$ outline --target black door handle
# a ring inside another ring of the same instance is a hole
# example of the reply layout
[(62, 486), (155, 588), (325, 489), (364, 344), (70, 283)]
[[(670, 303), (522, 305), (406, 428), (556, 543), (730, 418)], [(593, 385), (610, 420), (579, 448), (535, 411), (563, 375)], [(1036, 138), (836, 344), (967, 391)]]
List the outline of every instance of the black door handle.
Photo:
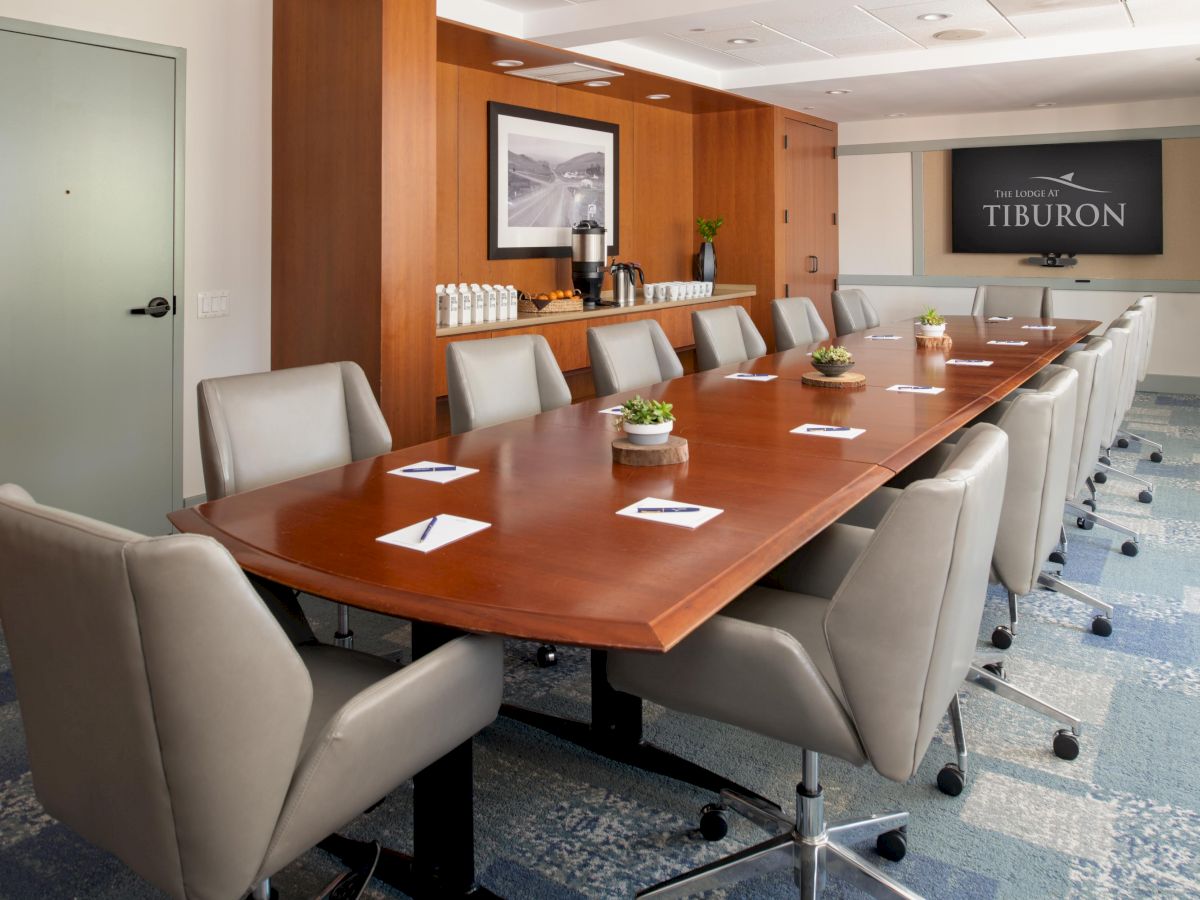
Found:
[(159, 318), (168, 314), (171, 310), (171, 303), (163, 297), (155, 297), (144, 307), (131, 308), (129, 311), (131, 315), (148, 315), (155, 318)]
[(813, 254), (808, 256), (810, 263), (809, 274), (816, 274), (819, 270), (819, 258)]

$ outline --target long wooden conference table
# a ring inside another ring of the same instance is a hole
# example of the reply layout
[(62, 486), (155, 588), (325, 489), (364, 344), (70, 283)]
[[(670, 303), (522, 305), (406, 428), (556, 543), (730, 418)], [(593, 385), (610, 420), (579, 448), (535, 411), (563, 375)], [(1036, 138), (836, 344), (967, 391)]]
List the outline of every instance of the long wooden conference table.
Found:
[[(776, 565), (904, 467), (1040, 370), (1099, 325), (1097, 321), (948, 317), (949, 350), (918, 348), (911, 322), (894, 323), (833, 341), (850, 349), (867, 386), (851, 391), (802, 385), (812, 347), (784, 352), (421, 445), (175, 512), (169, 518), (180, 531), (211, 535), (227, 547), (245, 570), (324, 598), (414, 622), (414, 657), (429, 651), (462, 630), (593, 648), (593, 722), (576, 726), (518, 710), (510, 713), (613, 756), (715, 788), (720, 777), (669, 759), (641, 742), (641, 701), (607, 688), (604, 650), (618, 648), (664, 653)], [(414, 858), (393, 882), (410, 894), (480, 895), (474, 884), (470, 743), (417, 776), (414, 799)], [(636, 393), (674, 404), (675, 433), (688, 439), (690, 460), (672, 467), (625, 467), (611, 462), (615, 417), (602, 412)], [(492, 527), (424, 555), (376, 540), (379, 536), (445, 513), (487, 522)], [(719, 508), (722, 514), (694, 530), (616, 515), (617, 511), (648, 496)], [(422, 461), (477, 468), (479, 473), (445, 485), (392, 475), (388, 471)], [(791, 433), (805, 423), (866, 429), (854, 440)], [(895, 385), (943, 387), (937, 395), (886, 390)], [(776, 375), (774, 380), (730, 379), (734, 372)], [(954, 359), (991, 361), (987, 366), (954, 365)]]

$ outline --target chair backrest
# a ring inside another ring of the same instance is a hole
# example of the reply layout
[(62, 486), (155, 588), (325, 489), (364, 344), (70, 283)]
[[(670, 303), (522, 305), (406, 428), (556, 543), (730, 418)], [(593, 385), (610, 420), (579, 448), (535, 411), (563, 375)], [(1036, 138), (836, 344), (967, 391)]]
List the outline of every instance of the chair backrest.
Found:
[(699, 372), (760, 357), (766, 354), (766, 344), (744, 308), (740, 304), (716, 309), (692, 312), (692, 323), (696, 349), (696, 365)]
[(1130, 320), (1132, 328), (1129, 342), (1126, 349), (1127, 359), (1127, 367), (1123, 375), (1121, 400), (1123, 407), (1122, 419), (1131, 407), (1136, 392), (1149, 323), (1148, 314), (1141, 308), (1132, 305), (1121, 316)]
[(201, 380), (197, 386), (201, 452), (207, 498), (212, 500), (391, 451), (391, 434), (361, 367), (352, 362), (338, 362), (259, 373)]
[(1076, 370), (1079, 374), (1074, 433), (1067, 477), (1067, 500), (1074, 500), (1083, 489), (1087, 478), (1094, 472), (1103, 428), (1102, 424), (1108, 401), (1106, 395), (1110, 388), (1111, 341), (1104, 337), (1094, 336), (1088, 339), (1085, 349), (1070, 351), (1061, 358), (1062, 364)]
[(802, 296), (794, 298), (780, 298), (772, 300), (772, 311), (777, 352), (826, 340), (830, 335), (811, 299)]
[(879, 773), (900, 782), (913, 775), (954, 694), (959, 690), (974, 656), (1007, 473), (1007, 435), (985, 422), (974, 426), (961, 440), (938, 477), (912, 482), (892, 505), (832, 601), (824, 623), (828, 645), (853, 721), (868, 757)]
[(1145, 295), (1134, 303), (1133, 307), (1143, 310), (1147, 320), (1146, 326), (1143, 333), (1142, 350), (1138, 372), (1138, 382), (1144, 381), (1147, 373), (1148, 361), (1152, 352), (1156, 323), (1157, 299), (1156, 295)]
[(1108, 370), (1109, 387), (1106, 397), (1106, 410), (1100, 437), (1101, 448), (1111, 447), (1116, 438), (1116, 433), (1125, 415), (1126, 410), (1122, 405), (1126, 373), (1125, 369), (1129, 361), (1129, 345), (1133, 338), (1133, 320), (1124, 315), (1111, 322), (1103, 334), (1112, 344), (1112, 360)]
[(878, 314), (861, 289), (848, 288), (832, 292), (832, 302), (835, 328), (838, 337), (876, 327), (880, 324)]
[(1054, 314), (1052, 290), (1048, 287), (1016, 285), (979, 285), (976, 290), (972, 310), (972, 316), (1010, 315), (1020, 317), (1053, 318)]
[(457, 434), (533, 415), (570, 404), (571, 400), (569, 388), (546, 339), (540, 335), (519, 335), (515, 336), (451, 343), (447, 347), (448, 394), (452, 433)]
[(1017, 596), (1030, 593), (1045, 561), (1057, 542), (1062, 524), (1063, 500), (1067, 493), (1071, 451), (1074, 438), (1079, 374), (1072, 366), (1050, 366), (1051, 373), (1038, 390), (1021, 392), (1009, 401), (996, 424), (1007, 433), (1009, 440), (1008, 472), (1001, 516), (993, 557), (993, 571), (1000, 582)]
[(683, 368), (659, 322), (653, 319), (643, 319), (611, 326), (587, 329), (587, 337), (590, 362), (597, 396), (603, 396), (662, 382), (683, 375)]
[(293, 776), (311, 706), (312, 685), (304, 664), (230, 555), (212, 539), (189, 535), (148, 538), (96, 521), (39, 505), (15, 485), (2, 485), (0, 497), (0, 611), (27, 742), (35, 792), (48, 813), (90, 841), (116, 855), (147, 880), (176, 897), (234, 897), (244, 895), (262, 864)]

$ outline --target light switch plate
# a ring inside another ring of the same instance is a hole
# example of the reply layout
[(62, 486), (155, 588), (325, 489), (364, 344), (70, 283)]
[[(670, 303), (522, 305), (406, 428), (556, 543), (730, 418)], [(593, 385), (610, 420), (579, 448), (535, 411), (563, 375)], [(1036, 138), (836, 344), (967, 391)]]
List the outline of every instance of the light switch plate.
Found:
[(197, 314), (199, 318), (227, 317), (229, 313), (229, 290), (200, 292), (197, 296)]

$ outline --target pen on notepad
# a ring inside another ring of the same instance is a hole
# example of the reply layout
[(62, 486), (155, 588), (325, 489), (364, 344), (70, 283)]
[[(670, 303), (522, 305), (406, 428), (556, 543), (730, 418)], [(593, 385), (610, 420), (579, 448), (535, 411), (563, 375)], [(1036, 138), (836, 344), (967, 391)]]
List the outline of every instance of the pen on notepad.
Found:
[(735, 378), (740, 378), (759, 379), (765, 377), (764, 375), (748, 373), (735, 373)]
[(438, 519), (438, 515), (434, 515), (429, 521), (422, 533), (418, 541), (418, 544), (424, 542), (432, 530)]
[(952, 361), (957, 364), (977, 364), (986, 363), (986, 360), (972, 359), (960, 359)]
[(406, 468), (400, 470), (405, 473), (421, 473), (447, 471), (455, 471), (457, 467), (452, 465), (450, 466), (438, 466), (428, 467)]
[(700, 507), (689, 506), (687, 507), (658, 507), (654, 508), (648, 507), (641, 507), (637, 508), (637, 513), (678, 513), (695, 512), (700, 511)]
[(896, 389), (901, 390), (919, 391), (926, 390), (932, 390), (933, 386), (898, 385)]
[(806, 427), (805, 432), (824, 432), (845, 431), (852, 430), (847, 426), (821, 426), (817, 427)]

